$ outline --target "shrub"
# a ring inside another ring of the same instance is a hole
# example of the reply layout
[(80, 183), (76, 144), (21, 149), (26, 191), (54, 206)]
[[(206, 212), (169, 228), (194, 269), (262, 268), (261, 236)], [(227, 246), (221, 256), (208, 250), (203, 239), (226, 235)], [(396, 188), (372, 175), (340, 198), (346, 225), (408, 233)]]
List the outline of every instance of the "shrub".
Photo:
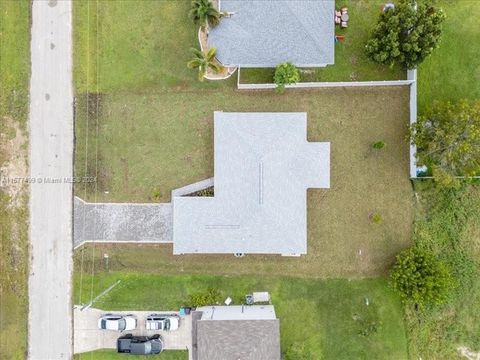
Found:
[(372, 144), (372, 147), (377, 150), (380, 150), (384, 148), (386, 144), (385, 143), (384, 141), (377, 141)]
[(300, 81), (300, 74), (297, 68), (293, 64), (286, 62), (277, 66), (275, 72), (274, 77), (274, 81), (277, 86), (277, 92), (283, 93), (285, 89), (285, 86), (291, 84), (296, 83)]
[(160, 200), (162, 196), (162, 194), (160, 190), (158, 189), (154, 189), (151, 197), (153, 201), (160, 201)]
[(374, 213), (370, 215), (370, 217), (371, 221), (375, 224), (381, 224), (383, 220), (380, 214), (378, 213)]
[(193, 307), (197, 307), (210, 305), (214, 305), (220, 302), (221, 300), (221, 294), (219, 290), (214, 288), (208, 288), (206, 292), (204, 292), (196, 293), (190, 296), (190, 303)]
[(415, 10), (414, 1), (408, 0), (402, 0), (393, 9), (389, 9), (383, 12), (377, 24), (371, 37), (366, 44), (366, 52), (368, 57), (375, 62), (392, 66), (398, 62), (410, 69), (414, 68), (419, 64), (437, 48), (441, 36), (442, 26), (445, 16), (441, 9), (436, 8), (427, 2), (420, 2)]
[(416, 247), (413, 247), (402, 252), (397, 256), (395, 265), (391, 273), (391, 280), (394, 290), (398, 292), (405, 303), (410, 303), (419, 308), (432, 305), (437, 305), (445, 303), (454, 287), (454, 281), (448, 269), (444, 263), (440, 261), (429, 252)]

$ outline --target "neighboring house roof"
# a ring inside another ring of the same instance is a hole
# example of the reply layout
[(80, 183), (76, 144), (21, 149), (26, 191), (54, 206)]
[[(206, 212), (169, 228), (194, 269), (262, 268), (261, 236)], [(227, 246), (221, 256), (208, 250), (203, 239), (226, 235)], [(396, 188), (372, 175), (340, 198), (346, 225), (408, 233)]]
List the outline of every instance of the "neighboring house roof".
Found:
[[(280, 334), (279, 321), (276, 317), (272, 306), (242, 306), (232, 307), (217, 306), (200, 308), (194, 313), (192, 335), (193, 349), (192, 354), (193, 360), (280, 360)], [(247, 311), (251, 308), (250, 315), (242, 319), (240, 308)], [(216, 317), (210, 318), (211, 314), (219, 311), (223, 314), (220, 319)], [(252, 318), (252, 314), (257, 314), (259, 319)], [(202, 312), (201, 318), (197, 317), (198, 311)], [(233, 319), (228, 319), (228, 312), (232, 315)], [(273, 310), (273, 318), (270, 316)]]
[(330, 143), (313, 143), (306, 141), (307, 129), (307, 113), (232, 113), (214, 112), (214, 197), (173, 197), (173, 237), (175, 254), (198, 253), (229, 253), (288, 254), (306, 254), (307, 246), (306, 191), (309, 188), (330, 188)]
[(220, 11), (232, 14), (222, 18), (219, 25), (214, 28), (210, 29), (208, 40), (210, 46), (217, 49), (217, 59), (226, 66), (257, 67), (274, 67), (279, 64), (288, 61), (298, 66), (311, 67), (321, 67), (334, 63), (334, 28), (335, 0), (220, 0)]

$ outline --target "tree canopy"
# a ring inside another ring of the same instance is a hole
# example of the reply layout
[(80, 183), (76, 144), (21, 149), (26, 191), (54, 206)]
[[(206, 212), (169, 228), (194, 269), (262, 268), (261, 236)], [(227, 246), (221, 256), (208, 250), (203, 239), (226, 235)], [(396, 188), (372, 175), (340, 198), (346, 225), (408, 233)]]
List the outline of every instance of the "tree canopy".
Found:
[(438, 46), (442, 30), (442, 24), (445, 18), (443, 11), (427, 2), (422, 2), (416, 6), (412, 0), (401, 0), (394, 8), (386, 9), (381, 15), (371, 37), (366, 44), (366, 52), (368, 57), (374, 61), (386, 65), (401, 64), (412, 70), (434, 51)]
[(480, 102), (470, 103), (463, 100), (457, 103), (434, 103), (432, 107), (424, 116), (420, 116), (412, 126), (411, 131), (412, 143), (417, 146), (417, 160), (419, 165), (425, 165), (430, 168), (435, 179), (439, 182), (445, 184), (454, 184), (456, 176), (464, 176), (468, 177), (480, 174)]
[(212, 69), (216, 73), (220, 72), (222, 69), (221, 65), (218, 64), (215, 59), (216, 52), (216, 48), (210, 48), (204, 52), (194, 48), (191, 48), (191, 52), (193, 53), (194, 57), (192, 60), (187, 63), (187, 67), (193, 69), (198, 69), (198, 77), (199, 81), (203, 81), (208, 69)]

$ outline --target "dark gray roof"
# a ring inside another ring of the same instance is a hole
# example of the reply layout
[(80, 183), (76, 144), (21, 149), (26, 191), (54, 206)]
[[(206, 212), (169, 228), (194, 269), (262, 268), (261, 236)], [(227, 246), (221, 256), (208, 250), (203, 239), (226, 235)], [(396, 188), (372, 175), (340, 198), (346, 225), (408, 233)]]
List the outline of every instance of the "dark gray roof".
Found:
[(307, 142), (307, 113), (231, 113), (215, 112), (214, 137), (215, 147), (214, 164), (215, 174), (214, 179), (215, 195), (211, 197), (173, 197), (173, 233), (175, 254), (198, 253), (214, 253), (305, 254), (307, 250), (307, 239), (306, 194), (308, 188), (330, 188), (330, 143)]
[(247, 67), (274, 67), (279, 64), (288, 61), (298, 66), (319, 67), (334, 63), (334, 18), (335, 4), (334, 0), (220, 0), (220, 11), (230, 13), (230, 16), (222, 18), (218, 26), (210, 30), (209, 37), (209, 46), (217, 48), (217, 59), (225, 65)]
[(202, 320), (196, 322), (197, 342), (196, 360), (280, 360), (280, 340), (279, 319), (273, 320)]

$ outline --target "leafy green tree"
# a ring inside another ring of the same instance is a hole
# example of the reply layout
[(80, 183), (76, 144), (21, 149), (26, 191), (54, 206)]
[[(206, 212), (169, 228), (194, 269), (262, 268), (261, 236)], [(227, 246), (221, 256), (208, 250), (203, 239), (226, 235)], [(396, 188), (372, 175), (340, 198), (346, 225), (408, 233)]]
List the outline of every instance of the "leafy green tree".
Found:
[(394, 290), (398, 292), (404, 301), (404, 302), (412, 304), (419, 308), (423, 308), (429, 305), (436, 305), (444, 303), (448, 298), (454, 286), (454, 281), (446, 265), (428, 252), (417, 247), (413, 247), (402, 252), (397, 256), (395, 265), (391, 273), (391, 280)]
[(212, 69), (216, 74), (222, 70), (222, 66), (217, 63), (215, 59), (216, 52), (216, 48), (210, 48), (205, 51), (201, 51), (197, 49), (193, 48), (191, 50), (195, 58), (187, 63), (187, 67), (191, 69), (198, 69), (198, 77), (199, 81), (203, 81), (208, 69)]
[(464, 176), (469, 177), (480, 173), (480, 101), (472, 103), (463, 100), (456, 103), (435, 103), (432, 107), (424, 116), (420, 116), (411, 128), (411, 142), (417, 146), (417, 160), (419, 165), (426, 165), (430, 167), (436, 181), (442, 185), (456, 185), (455, 176)]
[(276, 68), (274, 76), (274, 81), (277, 86), (276, 90), (280, 93), (283, 93), (285, 89), (285, 86), (291, 84), (296, 83), (300, 81), (300, 74), (297, 68), (292, 64), (288, 62), (284, 62), (286, 63), (279, 64)]
[(445, 16), (441, 9), (434, 7), (430, 2), (420, 2), (416, 8), (413, 0), (402, 0), (392, 9), (387, 9), (382, 13), (370, 39), (367, 41), (366, 50), (367, 56), (372, 60), (378, 63), (392, 66), (397, 63), (401, 64), (410, 69), (414, 68), (433, 52), (434, 49), (438, 47), (441, 36), (442, 26)]
[(205, 29), (212, 28), (218, 25), (220, 21), (222, 14), (215, 8), (210, 0), (193, 0), (192, 2), (191, 9), (189, 13), (189, 17), (193, 20), (195, 24), (199, 25)]

